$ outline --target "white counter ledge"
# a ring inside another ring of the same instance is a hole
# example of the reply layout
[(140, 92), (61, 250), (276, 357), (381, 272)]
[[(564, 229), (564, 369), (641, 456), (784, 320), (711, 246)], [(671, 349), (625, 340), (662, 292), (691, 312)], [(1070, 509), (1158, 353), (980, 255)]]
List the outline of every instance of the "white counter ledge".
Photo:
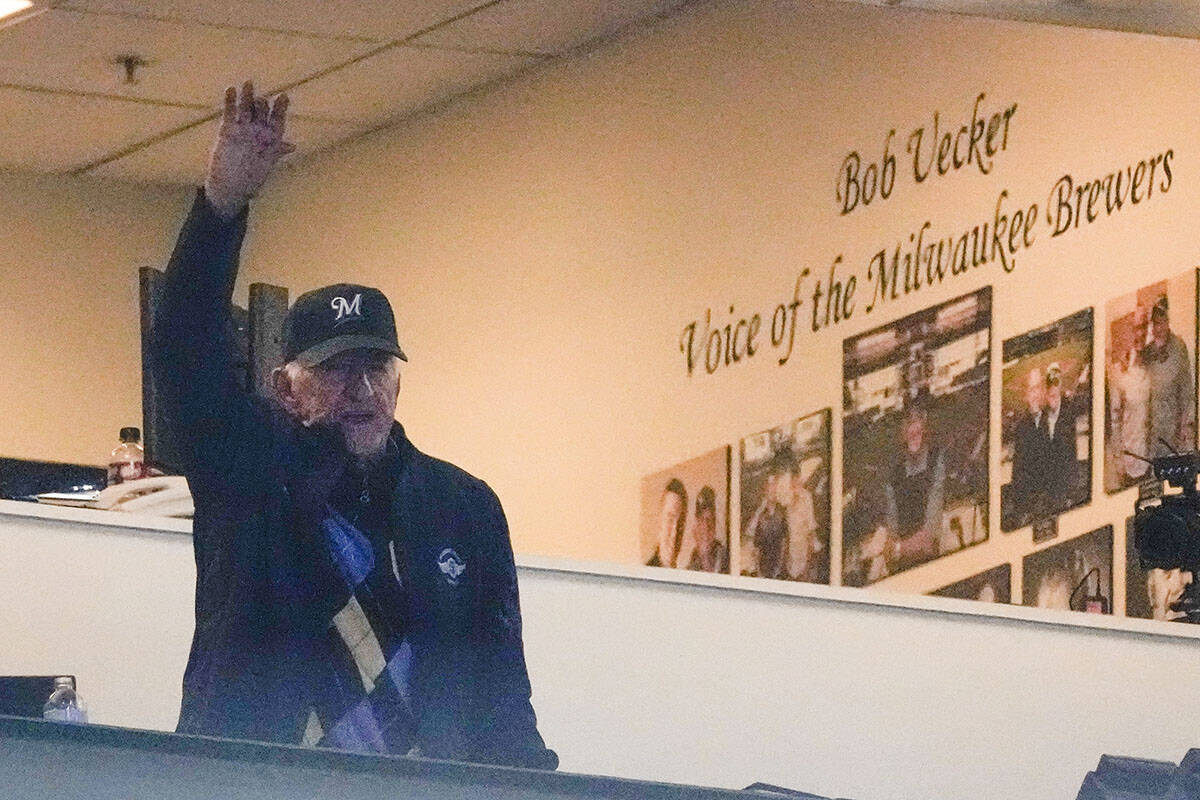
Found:
[[(975, 618), (984, 623), (1021, 623), (1090, 630), (1098, 630), (1200, 641), (1200, 626), (1166, 624), (1149, 620), (1066, 612), (1006, 604), (988, 604), (942, 597), (886, 593), (847, 587), (815, 585), (782, 581), (764, 581), (753, 578), (605, 563), (594, 563), (519, 554), (514, 558), (524, 583), (539, 574), (554, 582), (593, 587), (629, 585), (630, 591), (645, 593), (703, 591), (715, 592), (713, 597), (740, 595), (754, 597), (784, 596), (819, 608), (833, 606), (877, 612), (905, 614), (927, 612)], [(0, 526), (6, 519), (25, 519), (69, 523), (73, 533), (87, 532), (88, 528), (110, 528), (112, 533), (191, 535), (193, 521), (185, 519), (6, 500), (0, 500)]]
[[(1178, 761), (1196, 742), (1194, 716), (1180, 711), (1200, 706), (1200, 627), (925, 597), (894, 596), (841, 587), (802, 587), (780, 582), (606, 564), (585, 564), (526, 556), (519, 560), (524, 639), (540, 729), (571, 771), (739, 786), (758, 780), (809, 787), (840, 796), (872, 797), (846, 776), (866, 767), (877, 770), (880, 783), (905, 778), (889, 798), (1001, 797), (1018, 800), (1071, 796), (1103, 752)], [(94, 723), (173, 730), (194, 627), (195, 562), (188, 520), (0, 500), (0, 675), (75, 674)], [(660, 760), (654, 755), (663, 742), (674, 742), (682, 756)]]
[(0, 500), (0, 517), (20, 517), (62, 521), (94, 526), (120, 528), (191, 535), (192, 531), (192, 520), (124, 512), (52, 505), (26, 501)]

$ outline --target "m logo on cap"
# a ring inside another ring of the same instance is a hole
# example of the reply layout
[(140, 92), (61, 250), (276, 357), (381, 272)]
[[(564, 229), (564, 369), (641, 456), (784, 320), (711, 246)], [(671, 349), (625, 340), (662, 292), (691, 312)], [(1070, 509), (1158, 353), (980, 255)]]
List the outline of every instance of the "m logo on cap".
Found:
[(335, 323), (342, 321), (345, 318), (361, 318), (362, 314), (361, 307), (361, 303), (362, 297), (361, 293), (355, 293), (353, 300), (347, 300), (347, 298), (342, 296), (336, 296), (331, 299), (331, 308), (337, 312)]

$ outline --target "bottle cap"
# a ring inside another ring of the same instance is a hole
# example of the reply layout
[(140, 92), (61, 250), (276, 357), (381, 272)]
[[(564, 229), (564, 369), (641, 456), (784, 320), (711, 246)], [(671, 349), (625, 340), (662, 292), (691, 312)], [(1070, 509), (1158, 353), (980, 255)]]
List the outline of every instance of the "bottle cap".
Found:
[(120, 429), (119, 436), (121, 443), (139, 443), (141, 438), (140, 428), (135, 427), (124, 427)]
[(54, 679), (54, 687), (56, 690), (62, 688), (68, 688), (74, 690), (75, 688), (75, 679), (71, 676), (61, 676)]

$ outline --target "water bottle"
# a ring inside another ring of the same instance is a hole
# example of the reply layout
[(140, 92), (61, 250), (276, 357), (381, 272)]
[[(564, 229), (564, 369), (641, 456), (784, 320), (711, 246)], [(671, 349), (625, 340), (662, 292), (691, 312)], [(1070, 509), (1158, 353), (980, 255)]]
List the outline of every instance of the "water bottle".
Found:
[(72, 723), (84, 723), (88, 720), (81, 700), (76, 692), (74, 678), (68, 676), (55, 678), (54, 690), (43, 708), (43, 718), (52, 721)]
[(119, 430), (120, 443), (111, 453), (108, 460), (107, 479), (108, 486), (145, 477), (147, 473), (144, 464), (144, 449), (140, 443), (141, 435), (140, 430), (135, 427), (126, 427)]

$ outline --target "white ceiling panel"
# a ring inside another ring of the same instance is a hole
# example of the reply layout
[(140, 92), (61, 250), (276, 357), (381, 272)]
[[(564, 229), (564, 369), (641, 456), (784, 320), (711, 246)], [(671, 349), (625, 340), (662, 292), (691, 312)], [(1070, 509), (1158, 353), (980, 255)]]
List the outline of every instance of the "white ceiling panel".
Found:
[(152, 136), (158, 132), (181, 126), (196, 117), (197, 112), (192, 110), (130, 102), (0, 88), (0, 169), (45, 172), (61, 172), (72, 171), (105, 155)]
[(407, 36), (483, 4), (486, 0), (384, 0), (344, 2), (318, 2), (314, 0), (185, 0), (73, 0), (62, 7), (196, 22), (234, 27), (297, 31), (322, 36), (351, 36), (377, 40), (392, 40)]
[[(1057, 24), (1079, 27), (1106, 29), (1195, 38), (1200, 37), (1200, 7), (1192, 0), (902, 0), (901, 7), (953, 12), (997, 18)], [(891, 5), (885, 0), (855, 0), (877, 5)]]
[(632, 24), (663, 13), (681, 5), (684, 0), (506, 0), (418, 38), (417, 43), (449, 47), (549, 54), (558, 54), (593, 39), (609, 35)]
[[(213, 120), (93, 169), (86, 174), (103, 177), (150, 183), (200, 184), (203, 180), (209, 154), (219, 121)], [(287, 139), (297, 145), (297, 152), (288, 158), (294, 159), (330, 146), (359, 132), (357, 127), (290, 115), (287, 124)]]
[[(224, 87), (251, 77), (263, 88), (283, 85), (348, 60), (371, 47), (362, 42), (232, 30), (189, 24), (158, 22), (51, 10), (25, 22), (0, 30), (0, 83), (99, 93), (207, 106), (220, 103)], [(137, 84), (125, 84), (121, 68), (112, 63), (114, 56), (135, 52), (151, 63), (139, 71)]]
[(505, 55), (469, 53), (428, 48), (395, 47), (289, 91), (293, 109), (298, 113), (374, 126), (399, 118), (425, 105), (457, 95), (486, 82), (507, 76), (539, 60), (534, 58)]
[[(225, 86), (250, 78), (266, 91), (293, 85), (294, 133), (302, 153), (326, 148), (354, 135), (402, 119), (422, 108), (513, 75), (543, 59), (676, 11), (689, 0), (382, 0), (376, 3), (297, 0), (71, 0), (0, 31), (0, 168), (54, 172), (73, 171), (112, 157), (91, 174), (155, 182), (195, 182), (202, 174), (214, 122), (145, 146), (141, 145), (217, 110)], [(1200, 7), (1192, 0), (852, 0), (866, 3), (1200, 38)], [(137, 71), (138, 83), (127, 84), (115, 57), (134, 53), (151, 63)], [(381, 47), (432, 27), (437, 27), (403, 46)]]

